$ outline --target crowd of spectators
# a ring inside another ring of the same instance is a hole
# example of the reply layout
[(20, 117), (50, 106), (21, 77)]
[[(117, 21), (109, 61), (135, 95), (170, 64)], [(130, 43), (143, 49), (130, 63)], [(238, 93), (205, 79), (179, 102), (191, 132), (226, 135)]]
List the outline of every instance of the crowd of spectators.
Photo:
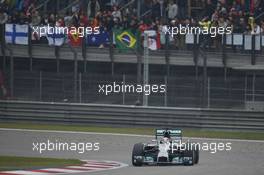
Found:
[[(198, 15), (194, 15), (188, 14), (189, 11), (188, 0), (145, 0), (141, 1), (141, 12), (142, 16), (138, 19), (137, 4), (137, 0), (124, 8), (120, 7), (121, 0), (111, 1), (110, 5), (106, 6), (104, 2), (100, 0), (81, 0), (70, 8), (65, 11), (49, 11), (44, 14), (35, 7), (36, 0), (0, 0), (0, 24), (9, 23), (39, 25), (72, 26), (102, 26), (105, 30), (110, 31), (116, 28), (121, 29), (127, 29), (143, 31), (147, 29), (153, 29), (161, 32), (163, 26), (166, 25), (176, 26), (180, 24), (183, 25), (198, 26), (205, 23), (211, 26), (217, 27), (220, 26), (222, 27), (231, 26), (234, 33), (259, 34), (264, 32), (264, 22), (263, 18), (264, 8), (264, 0), (201, 0), (197, 3), (202, 7)], [(176, 36), (172, 39), (177, 47), (182, 45), (185, 36)], [(123, 4), (129, 2), (128, 0), (124, 0)]]

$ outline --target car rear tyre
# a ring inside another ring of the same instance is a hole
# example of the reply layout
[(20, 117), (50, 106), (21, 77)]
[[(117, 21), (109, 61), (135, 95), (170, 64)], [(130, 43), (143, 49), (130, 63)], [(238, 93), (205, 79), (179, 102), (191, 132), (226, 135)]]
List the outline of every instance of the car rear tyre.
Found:
[(194, 164), (198, 164), (199, 162), (199, 150), (195, 150), (194, 153)]
[[(132, 155), (132, 162), (133, 166), (142, 166), (143, 164), (144, 149), (144, 145), (142, 143), (138, 143), (134, 145)], [(139, 158), (140, 157), (142, 158)]]
[(188, 143), (190, 147), (191, 146), (192, 146), (191, 149), (193, 152), (193, 162), (194, 164), (198, 164), (199, 160), (199, 147), (195, 145), (197, 144), (192, 143)]
[(184, 157), (191, 157), (191, 159), (193, 160), (184, 162), (184, 165), (189, 166), (190, 166), (194, 165), (194, 160), (195, 154), (194, 150), (186, 150), (184, 154)]

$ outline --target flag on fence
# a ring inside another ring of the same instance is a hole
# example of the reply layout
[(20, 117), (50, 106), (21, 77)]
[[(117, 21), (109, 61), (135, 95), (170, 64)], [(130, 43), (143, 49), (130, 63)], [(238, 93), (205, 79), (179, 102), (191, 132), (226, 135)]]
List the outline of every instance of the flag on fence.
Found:
[(19, 44), (24, 45), (28, 45), (28, 25), (24, 25), (10, 24), (6, 24), (5, 27), (5, 37), (6, 43)]
[(110, 42), (109, 33), (103, 30), (98, 34), (94, 34), (94, 33), (87, 35), (87, 45), (92, 46), (99, 46), (103, 44), (106, 44)]
[(156, 50), (161, 48), (160, 35), (160, 34), (153, 30), (147, 30), (143, 32), (146, 33), (147, 33), (148, 37), (148, 48), (151, 50)]
[(134, 34), (132, 33), (128, 30), (123, 31), (117, 30), (115, 31), (114, 32), (114, 36), (116, 37), (114, 37), (116, 45), (117, 48), (121, 50), (124, 50), (131, 49), (135, 48), (137, 44), (137, 40)]
[(49, 29), (51, 30), (47, 31), (46, 38), (47, 36), (48, 44), (51, 46), (60, 46), (64, 44), (65, 39), (64, 28), (62, 27), (55, 27), (55, 30), (51, 28)]
[(82, 39), (84, 38), (80, 37), (81, 36), (77, 33), (69, 33), (68, 36), (69, 41), (72, 46), (81, 46), (82, 42)]
[(64, 34), (53, 34), (49, 35), (48, 33), (47, 37), (48, 43), (50, 46), (62, 46), (64, 44), (65, 38)]

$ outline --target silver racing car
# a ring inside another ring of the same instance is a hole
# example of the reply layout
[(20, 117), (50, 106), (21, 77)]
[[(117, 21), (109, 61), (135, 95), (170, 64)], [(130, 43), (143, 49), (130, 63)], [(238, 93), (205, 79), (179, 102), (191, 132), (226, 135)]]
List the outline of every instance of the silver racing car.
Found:
[(132, 163), (134, 166), (151, 165), (193, 165), (199, 163), (199, 149), (193, 144), (189, 142), (183, 143), (182, 140), (182, 131), (179, 129), (156, 129), (155, 139), (148, 143), (139, 143), (135, 144), (132, 153)]

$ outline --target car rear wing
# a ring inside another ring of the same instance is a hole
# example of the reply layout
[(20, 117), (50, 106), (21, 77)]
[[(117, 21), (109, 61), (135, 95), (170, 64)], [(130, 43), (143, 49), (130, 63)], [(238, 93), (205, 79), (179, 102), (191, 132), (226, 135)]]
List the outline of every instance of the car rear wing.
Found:
[(159, 137), (164, 137), (164, 136), (166, 132), (170, 135), (171, 138), (177, 139), (175, 138), (180, 138), (181, 140), (182, 136), (182, 130), (180, 129), (156, 129), (156, 139)]

